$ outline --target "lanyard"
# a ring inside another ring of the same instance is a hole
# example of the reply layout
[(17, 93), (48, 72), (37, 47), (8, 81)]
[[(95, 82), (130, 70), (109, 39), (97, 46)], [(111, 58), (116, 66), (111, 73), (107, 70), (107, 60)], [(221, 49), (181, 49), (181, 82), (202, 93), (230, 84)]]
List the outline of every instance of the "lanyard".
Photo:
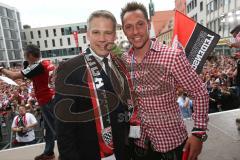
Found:
[(136, 90), (136, 78), (135, 80), (136, 76), (135, 78), (134, 64), (134, 54), (132, 54), (131, 59), (131, 64), (130, 69), (131, 77), (133, 85), (133, 88), (135, 92)]

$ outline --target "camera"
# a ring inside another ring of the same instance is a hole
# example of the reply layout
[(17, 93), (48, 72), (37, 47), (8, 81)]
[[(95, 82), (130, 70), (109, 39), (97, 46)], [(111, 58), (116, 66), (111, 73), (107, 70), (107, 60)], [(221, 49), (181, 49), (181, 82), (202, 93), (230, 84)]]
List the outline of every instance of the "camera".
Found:
[(23, 137), (27, 137), (28, 135), (27, 136), (27, 131), (24, 131), (24, 127), (18, 127), (22, 130), (18, 132), (17, 131), (18, 136)]

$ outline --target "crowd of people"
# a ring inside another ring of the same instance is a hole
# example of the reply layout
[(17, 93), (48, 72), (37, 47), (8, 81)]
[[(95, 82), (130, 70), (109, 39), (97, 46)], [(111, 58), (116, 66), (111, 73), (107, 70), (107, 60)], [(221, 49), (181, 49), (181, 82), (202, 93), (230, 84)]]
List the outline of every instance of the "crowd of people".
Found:
[[(32, 114), (36, 117), (41, 117), (38, 106), (38, 102), (37, 102), (32, 84), (32, 82), (26, 79), (20, 79), (15, 81), (18, 85), (19, 86), (11, 85), (3, 81), (0, 81), (0, 89), (1, 93), (0, 94), (0, 123), (2, 127), (10, 127), (8, 121), (12, 121), (18, 114), (19, 116), (19, 107), (23, 106), (26, 111), (27, 112)], [(13, 67), (9, 69), (13, 71), (17, 71), (21, 70), (21, 67)], [(0, 140), (3, 140), (2, 132), (0, 132)], [(12, 141), (15, 142), (17, 141)]]
[[(206, 86), (210, 97), (209, 106), (209, 113), (213, 113), (223, 111), (234, 109), (238, 108), (240, 105), (240, 101), (239, 97), (240, 93), (239, 78), (237, 73), (240, 68), (240, 64), (237, 56), (231, 56), (221, 55), (217, 56), (213, 55), (208, 58), (206, 63), (203, 68), (202, 73), (199, 75)], [(191, 113), (193, 112), (193, 109), (191, 97), (188, 97), (186, 93), (179, 89), (178, 96), (179, 96), (177, 101), (182, 112), (183, 118), (187, 118), (191, 117)], [(184, 107), (185, 101), (186, 103)], [(186, 96), (186, 101), (185, 99)]]
[[(43, 137), (46, 143), (43, 153), (39, 155), (34, 158), (36, 160), (41, 160), (52, 159), (55, 157), (54, 152), (54, 142), (55, 138), (54, 123), (53, 106), (54, 90), (52, 85), (53, 79), (53, 75), (55, 67), (50, 60), (40, 60), (41, 56), (39, 47), (35, 45), (27, 45), (24, 50), (24, 56), (26, 61), (24, 63), (24, 67), (17, 70), (9, 68), (6, 68), (3, 66), (0, 67), (0, 72), (7, 77), (13, 80), (18, 81), (18, 80), (22, 81), (27, 79), (31, 81), (31, 85), (24, 87), (28, 82), (24, 84), (20, 84), (20, 88), (15, 89), (12, 93), (8, 93), (13, 97), (10, 104), (14, 104), (9, 106), (6, 99), (7, 108), (10, 108), (10, 114), (15, 112), (11, 112), (11, 110), (15, 111), (15, 109), (18, 113), (14, 118), (11, 126), (11, 130), (16, 133), (16, 141), (18, 145), (22, 145), (31, 144), (35, 142), (35, 136), (33, 130), (37, 123), (35, 118), (33, 114), (27, 112), (25, 107), (29, 107), (30, 112), (33, 105), (36, 101), (42, 116), (45, 132), (44, 137)], [(19, 89), (23, 86), (23, 90)], [(26, 102), (31, 102), (27, 105)], [(9, 82), (6, 79), (5, 82)], [(25, 137), (21, 137), (21, 135)]]

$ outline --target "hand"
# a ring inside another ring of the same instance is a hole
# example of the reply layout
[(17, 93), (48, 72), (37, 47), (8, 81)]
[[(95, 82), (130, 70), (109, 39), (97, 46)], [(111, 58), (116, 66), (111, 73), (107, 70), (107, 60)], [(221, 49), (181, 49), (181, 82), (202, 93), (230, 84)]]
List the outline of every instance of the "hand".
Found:
[(216, 100), (212, 98), (209, 99), (214, 102), (216, 101)]
[(23, 127), (18, 127), (17, 130), (17, 132), (19, 132), (23, 131)]
[(231, 48), (232, 48), (232, 43), (228, 40), (224, 41), (227, 43), (225, 44)]
[(188, 160), (197, 160), (198, 156), (201, 152), (202, 148), (202, 142), (196, 137), (192, 135), (191, 135), (186, 142), (185, 147), (184, 145), (184, 150), (189, 151), (189, 153)]

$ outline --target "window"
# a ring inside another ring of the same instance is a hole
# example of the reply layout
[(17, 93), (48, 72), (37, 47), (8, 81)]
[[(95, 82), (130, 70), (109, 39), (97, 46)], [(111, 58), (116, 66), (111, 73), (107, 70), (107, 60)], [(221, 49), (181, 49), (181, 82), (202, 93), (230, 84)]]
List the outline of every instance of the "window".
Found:
[(8, 19), (2, 18), (2, 24), (3, 28), (9, 28), (9, 23)]
[(86, 36), (83, 36), (83, 43), (86, 44)]
[(13, 29), (17, 29), (16, 21), (10, 20), (8, 20), (9, 26), (9, 28)]
[(52, 46), (55, 47), (55, 41), (56, 40), (52, 39)]
[(8, 54), (9, 60), (14, 60), (15, 58), (14, 51), (8, 51)]
[(194, 7), (194, 0), (192, 0), (191, 3), (191, 11)]
[(191, 18), (195, 21), (197, 21), (197, 14), (196, 14)]
[(82, 53), (82, 47), (79, 47), (79, 52)]
[(17, 59), (21, 59), (21, 56), (20, 51), (16, 51), (16, 49), (14, 52), (16, 60)]
[(69, 32), (71, 35), (72, 32), (72, 28), (70, 26), (69, 28)]
[(21, 13), (17, 12), (17, 20), (20, 21), (20, 14)]
[(22, 39), (22, 40), (26, 40), (26, 33), (25, 32), (21, 32), (20, 35)]
[(68, 45), (71, 45), (71, 42), (69, 37), (68, 40)]
[(216, 21), (213, 21), (213, 31), (216, 32)]
[(64, 30), (64, 28), (61, 28), (61, 34), (64, 35), (65, 35)]
[(33, 32), (31, 30), (30, 33), (31, 39), (34, 39)]
[(207, 4), (207, 8), (206, 8), (207, 10), (207, 14), (211, 13), (210, 12), (210, 4)]
[(3, 12), (4, 14), (2, 15), (7, 16), (7, 8), (3, 8)]
[(11, 34), (10, 30), (4, 30), (4, 35), (6, 39), (10, 39), (11, 38)]
[(214, 2), (214, 11), (218, 9), (218, 0), (214, 0), (213, 4)]
[(45, 46), (45, 48), (48, 48), (47, 40), (44, 40)]
[(14, 41), (13, 40), (13, 45), (14, 49), (20, 49), (20, 42)]
[(38, 37), (41, 38), (41, 32), (42, 31), (38, 30)]
[(61, 37), (60, 40), (60, 46), (63, 46), (63, 42)]
[(1, 50), (0, 51), (0, 60), (4, 60), (5, 58), (5, 51)]
[(37, 45), (40, 49), (40, 43), (41, 42), (37, 41)]
[(222, 19), (218, 18), (218, 31), (221, 31), (221, 20)]
[(53, 32), (54, 36), (58, 36), (56, 34), (56, 29), (53, 29)]
[(4, 16), (4, 14), (3, 7), (0, 7), (0, 16)]
[(0, 39), (0, 49), (4, 49), (4, 44), (2, 39)]
[(203, 2), (200, 2), (200, 11), (203, 11)]
[(8, 9), (7, 10), (7, 15), (9, 18), (13, 18), (13, 11)]
[(197, 0), (193, 0), (195, 1), (195, 6), (193, 7), (197, 7)]
[(7, 49), (13, 49), (13, 42), (9, 40), (8, 41), (7, 39), (6, 44)]
[(45, 30), (46, 36), (46, 37), (50, 37), (49, 36), (48, 30)]
[(81, 30), (80, 29), (79, 25), (78, 27), (77, 25), (77, 31)]
[(214, 2), (212, 0), (211, 5), (211, 12), (214, 11)]

